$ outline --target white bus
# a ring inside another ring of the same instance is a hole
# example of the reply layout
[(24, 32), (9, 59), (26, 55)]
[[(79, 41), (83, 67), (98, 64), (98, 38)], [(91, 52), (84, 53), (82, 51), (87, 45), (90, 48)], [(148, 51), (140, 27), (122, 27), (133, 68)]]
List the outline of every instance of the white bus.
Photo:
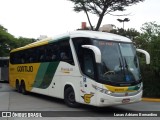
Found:
[[(125, 37), (109, 33), (98, 32), (92, 31), (74, 31), (54, 38), (50, 38), (30, 44), (20, 48), (11, 51), (10, 56), (10, 64), (9, 68), (10, 72), (10, 85), (20, 92), (24, 94), (27, 92), (33, 92), (63, 99), (68, 106), (74, 107), (78, 106), (79, 103), (102, 107), (120, 104), (134, 103), (135, 102), (141, 101), (143, 85), (140, 72), (139, 64), (135, 48), (131, 40)], [(144, 53), (146, 56), (146, 61), (148, 65), (150, 61), (150, 57), (147, 52), (143, 50), (137, 49), (137, 51)]]

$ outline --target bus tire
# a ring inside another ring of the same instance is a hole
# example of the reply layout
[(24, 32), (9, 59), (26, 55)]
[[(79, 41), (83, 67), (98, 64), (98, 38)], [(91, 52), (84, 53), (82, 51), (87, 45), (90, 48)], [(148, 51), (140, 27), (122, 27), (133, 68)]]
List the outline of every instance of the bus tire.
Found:
[(77, 107), (80, 105), (76, 102), (75, 98), (75, 94), (74, 91), (72, 87), (69, 87), (65, 89), (64, 94), (64, 100), (67, 106), (68, 105), (70, 107)]
[(15, 90), (19, 92), (19, 81), (17, 79), (15, 85)]
[(21, 87), (21, 93), (25, 95), (27, 94), (25, 82), (23, 81), (22, 80), (20, 87), (21, 85), (20, 89)]

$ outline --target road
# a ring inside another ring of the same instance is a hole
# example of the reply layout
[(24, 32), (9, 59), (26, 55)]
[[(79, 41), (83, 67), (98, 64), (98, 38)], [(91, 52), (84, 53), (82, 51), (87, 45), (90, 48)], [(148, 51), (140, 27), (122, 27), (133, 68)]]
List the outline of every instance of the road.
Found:
[[(146, 102), (144, 101), (137, 103), (125, 105), (120, 105), (112, 107), (108, 107), (100, 108), (90, 106), (82, 105), (78, 108), (71, 108), (65, 105), (63, 100), (38, 94), (30, 93), (27, 95), (23, 95), (19, 93), (16, 92), (16, 91), (9, 87), (8, 83), (0, 83), (0, 111), (45, 111), (52, 116), (56, 116), (56, 120), (61, 120), (66, 119), (71, 120), (74, 118), (78, 120), (84, 118), (82, 119), (91, 120), (106, 120), (110, 118), (120, 120), (139, 118), (140, 119), (147, 119), (146, 117), (119, 117), (114, 117), (117, 113), (121, 112), (123, 113), (127, 112), (135, 114), (133, 113), (136, 111), (140, 112), (140, 113), (145, 111), (148, 112), (157, 113), (154, 111), (160, 111), (160, 102)], [(20, 120), (20, 118), (0, 118), (0, 120)], [(54, 119), (48, 116), (49, 117), (41, 118), (41, 119), (47, 120)], [(148, 119), (157, 119), (158, 120), (158, 117), (148, 117)], [(39, 118), (31, 118), (35, 120), (39, 120)], [(71, 116), (72, 117), (67, 117), (67, 116)]]

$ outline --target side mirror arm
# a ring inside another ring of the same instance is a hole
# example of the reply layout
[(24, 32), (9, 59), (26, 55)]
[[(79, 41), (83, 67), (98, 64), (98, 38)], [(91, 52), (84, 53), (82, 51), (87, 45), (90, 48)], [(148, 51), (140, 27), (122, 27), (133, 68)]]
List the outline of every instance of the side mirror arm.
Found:
[(146, 64), (150, 64), (150, 56), (148, 52), (144, 50), (140, 49), (137, 49), (135, 50), (141, 53), (145, 54), (146, 58)]
[(91, 45), (82, 45), (83, 49), (84, 48), (90, 49), (94, 52), (95, 56), (96, 63), (101, 63), (101, 52), (99, 48), (95, 46)]

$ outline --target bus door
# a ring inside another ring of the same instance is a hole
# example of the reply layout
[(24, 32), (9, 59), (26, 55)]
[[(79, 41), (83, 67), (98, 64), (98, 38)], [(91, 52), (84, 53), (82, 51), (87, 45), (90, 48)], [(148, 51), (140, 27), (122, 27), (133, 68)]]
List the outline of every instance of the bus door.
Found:
[(96, 71), (94, 55), (93, 51), (89, 49), (83, 49), (83, 53), (82, 57), (80, 61), (81, 61), (81, 67), (83, 74), (83, 78), (81, 82), (82, 86), (81, 84), (82, 87), (81, 92), (82, 102), (88, 104), (92, 103), (93, 104), (97, 102), (93, 101), (97, 99), (93, 99), (93, 97), (97, 97), (95, 95), (95, 89), (92, 87), (95, 86), (96, 82), (95, 81), (96, 75)]

